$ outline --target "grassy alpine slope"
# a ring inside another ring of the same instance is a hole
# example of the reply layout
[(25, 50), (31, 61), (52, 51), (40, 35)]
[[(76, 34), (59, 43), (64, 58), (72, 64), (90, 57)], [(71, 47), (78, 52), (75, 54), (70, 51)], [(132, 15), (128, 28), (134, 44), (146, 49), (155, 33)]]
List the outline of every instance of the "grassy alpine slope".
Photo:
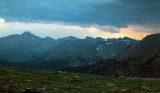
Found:
[(109, 77), (93, 75), (82, 74), (76, 73), (72, 73), (57, 71), (47, 71), (41, 70), (43, 71), (38, 70), (22, 69), (16, 68), (0, 67), (0, 93), (22, 93), (26, 90), (32, 90), (36, 91), (36, 93), (82, 93), (159, 93), (160, 89), (160, 80), (147, 80), (119, 77)]

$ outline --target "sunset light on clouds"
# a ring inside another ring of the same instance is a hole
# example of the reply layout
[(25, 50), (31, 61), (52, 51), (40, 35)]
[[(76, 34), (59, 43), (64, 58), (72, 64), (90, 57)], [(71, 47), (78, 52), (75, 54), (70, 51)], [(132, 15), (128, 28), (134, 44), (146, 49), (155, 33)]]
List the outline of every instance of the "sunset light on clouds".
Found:
[(152, 34), (153, 33), (141, 32), (137, 32), (133, 30), (135, 29), (131, 28), (121, 28), (120, 30), (121, 31), (119, 32), (125, 36), (138, 40), (140, 40), (147, 36), (148, 35)]

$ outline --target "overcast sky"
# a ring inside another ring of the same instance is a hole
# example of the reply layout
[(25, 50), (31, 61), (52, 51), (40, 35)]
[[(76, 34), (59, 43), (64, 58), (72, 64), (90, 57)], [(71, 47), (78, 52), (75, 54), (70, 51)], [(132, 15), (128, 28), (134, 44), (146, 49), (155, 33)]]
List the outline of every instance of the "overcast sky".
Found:
[(84, 38), (85, 36), (100, 37), (109, 38), (116, 37), (120, 37), (127, 36), (136, 39), (141, 39), (149, 34), (156, 33), (160, 33), (160, 0), (0, 0), (0, 37), (6, 36), (12, 34), (20, 34), (25, 31), (29, 31), (33, 33), (42, 37), (49, 36), (53, 38), (59, 38), (69, 36), (75, 36), (80, 38)]

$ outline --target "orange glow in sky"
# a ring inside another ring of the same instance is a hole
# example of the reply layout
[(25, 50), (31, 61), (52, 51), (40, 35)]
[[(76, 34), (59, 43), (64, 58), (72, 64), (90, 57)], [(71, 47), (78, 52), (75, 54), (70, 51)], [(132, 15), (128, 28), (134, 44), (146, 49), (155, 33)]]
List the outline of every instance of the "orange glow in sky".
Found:
[(152, 34), (153, 33), (141, 32), (137, 32), (132, 29), (134, 28), (129, 28), (131, 27), (127, 28), (122, 28), (120, 29), (120, 33), (124, 35), (125, 36), (138, 40), (140, 40), (147, 36), (148, 35)]

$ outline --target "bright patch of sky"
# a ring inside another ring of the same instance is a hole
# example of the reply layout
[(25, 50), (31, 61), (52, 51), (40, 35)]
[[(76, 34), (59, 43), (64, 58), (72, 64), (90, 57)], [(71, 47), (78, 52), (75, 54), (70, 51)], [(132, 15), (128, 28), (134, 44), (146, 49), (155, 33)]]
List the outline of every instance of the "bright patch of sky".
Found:
[(6, 21), (4, 19), (0, 18), (0, 23), (4, 23)]
[[(91, 26), (85, 27), (80, 26), (76, 25), (67, 25), (63, 23), (52, 23), (48, 24), (38, 23), (33, 23), (15, 22), (5, 22), (5, 20), (1, 18), (0, 19), (0, 37), (3, 37), (12, 34), (20, 34), (24, 32), (25, 31), (29, 31), (32, 33), (41, 37), (44, 37), (49, 36), (55, 39), (70, 36), (74, 36), (80, 38), (84, 38), (87, 36), (95, 37), (112, 38), (116, 38), (123, 37), (125, 36), (130, 37), (134, 39), (140, 40), (141, 39), (147, 35), (152, 34), (149, 32), (141, 32), (137, 31), (137, 32), (134, 30), (143, 30), (141, 31), (148, 29), (148, 28), (144, 28), (146, 27), (132, 25), (126, 28), (118, 28), (114, 26), (106, 25), (101, 26), (99, 25), (95, 25), (95, 24)], [(112, 33), (110, 32), (111, 31), (116, 33)], [(149, 28), (153, 30), (150, 31), (155, 30), (151, 28)], [(133, 28), (135, 27), (136, 29)], [(108, 32), (107, 30), (108, 28)]]

